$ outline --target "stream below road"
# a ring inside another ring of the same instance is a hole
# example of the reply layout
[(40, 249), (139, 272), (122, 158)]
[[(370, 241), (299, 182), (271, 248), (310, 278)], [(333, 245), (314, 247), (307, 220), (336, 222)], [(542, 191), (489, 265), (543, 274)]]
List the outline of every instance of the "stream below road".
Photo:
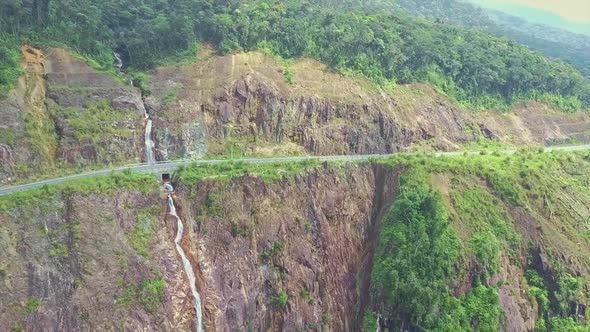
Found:
[[(193, 267), (181, 245), (184, 231), (184, 225), (181, 219), (178, 215), (172, 194), (168, 194), (168, 204), (169, 212), (177, 221), (177, 230), (175, 238), (175, 246), (177, 251), (181, 258), (183, 268), (187, 277), (193, 298), (194, 309), (196, 313), (195, 322), (195, 332), (203, 332), (201, 299), (196, 287), (196, 278), (194, 272)], [(153, 122), (144, 105), (143, 109), (146, 122), (145, 126), (144, 139), (145, 153), (144, 151), (145, 162), (149, 164), (153, 164), (156, 162), (154, 150), (155, 145), (152, 136), (152, 132)], [(115, 66), (122, 74), (123, 62), (121, 56), (115, 52), (114, 54), (115, 62)], [(130, 81), (131, 86), (134, 87), (132, 79)], [(170, 184), (170, 188), (173, 189)]]
[(196, 312), (195, 325), (195, 331), (199, 332), (203, 331), (201, 301), (201, 299), (196, 287), (196, 279), (192, 265), (188, 259), (181, 245), (184, 229), (184, 225), (177, 213), (175, 204), (172, 195), (168, 195), (168, 199), (169, 213), (177, 219), (177, 231), (175, 240), (176, 249), (181, 257), (184, 270), (188, 279), (190, 288), (194, 301), (194, 308)]

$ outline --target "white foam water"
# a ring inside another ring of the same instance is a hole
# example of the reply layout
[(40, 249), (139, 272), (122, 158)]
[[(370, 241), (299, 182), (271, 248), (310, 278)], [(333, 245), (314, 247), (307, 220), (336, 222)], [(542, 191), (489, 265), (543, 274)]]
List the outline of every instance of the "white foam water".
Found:
[(196, 324), (196, 332), (203, 332), (202, 318), (201, 299), (196, 287), (196, 279), (193, 268), (180, 244), (183, 234), (184, 226), (182, 220), (178, 215), (176, 209), (173, 198), (170, 194), (168, 197), (169, 213), (177, 219), (177, 232), (175, 240), (176, 249), (180, 256), (181, 256), (183, 267), (187, 276), (192, 294), (194, 298), (194, 306), (196, 313), (195, 326)]

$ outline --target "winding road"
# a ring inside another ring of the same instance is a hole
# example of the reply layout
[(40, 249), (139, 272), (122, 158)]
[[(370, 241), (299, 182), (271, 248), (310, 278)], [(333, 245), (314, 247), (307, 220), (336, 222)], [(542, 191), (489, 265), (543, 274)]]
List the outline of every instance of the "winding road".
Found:
[[(409, 155), (414, 153), (396, 153), (394, 154), (350, 155), (324, 156), (288, 157), (258, 158), (239, 159), (225, 160), (187, 160), (169, 161), (152, 163), (132, 164), (119, 167), (87, 172), (25, 184), (20, 185), (0, 187), (0, 196), (29, 190), (41, 187), (45, 185), (53, 185), (83, 178), (91, 177), (108, 176), (114, 173), (122, 172), (130, 170), (134, 172), (151, 173), (159, 174), (170, 173), (183, 166), (187, 166), (192, 164), (201, 165), (217, 165), (232, 162), (239, 162), (260, 164), (265, 163), (298, 162), (311, 160), (324, 161), (365, 161), (371, 159), (381, 159), (390, 157), (401, 154)], [(543, 150), (547, 152), (556, 151), (579, 151), (590, 150), (590, 144), (584, 145), (547, 147)], [(445, 156), (457, 156), (465, 154), (474, 155), (480, 154), (483, 151), (457, 151), (455, 152), (444, 152), (432, 153), (428, 155), (440, 157)], [(504, 150), (495, 152), (507, 155), (514, 154), (518, 150)], [(490, 153), (493, 151), (485, 151)]]

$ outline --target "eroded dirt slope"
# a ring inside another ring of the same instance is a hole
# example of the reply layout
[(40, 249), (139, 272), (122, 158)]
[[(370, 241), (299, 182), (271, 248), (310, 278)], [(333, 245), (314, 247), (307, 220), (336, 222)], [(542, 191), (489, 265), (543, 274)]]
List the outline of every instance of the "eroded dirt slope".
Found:
[(144, 106), (139, 90), (120, 82), (109, 73), (98, 72), (82, 61), (63, 50), (55, 49), (45, 51), (23, 46), (23, 64), (26, 74), (21, 78), (17, 87), (6, 100), (0, 101), (0, 183), (23, 179), (42, 173), (54, 173), (61, 169), (71, 169), (95, 165), (139, 161), (143, 153)]

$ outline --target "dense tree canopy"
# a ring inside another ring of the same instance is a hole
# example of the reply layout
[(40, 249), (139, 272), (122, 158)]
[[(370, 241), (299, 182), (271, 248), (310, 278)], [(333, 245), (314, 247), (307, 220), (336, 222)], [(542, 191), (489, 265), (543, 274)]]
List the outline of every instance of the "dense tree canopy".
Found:
[(0, 39), (0, 96), (5, 95), (8, 91), (8, 87), (12, 86), (14, 83), (22, 73), (19, 66), (19, 55), (18, 50), (15, 49), (13, 40), (8, 40)]
[[(475, 28), (490, 32), (494, 35), (513, 39), (546, 55), (563, 60), (572, 65), (583, 74), (586, 78), (590, 78), (590, 36), (578, 34), (546, 25), (531, 23), (521, 18), (489, 9), (485, 9), (464, 1), (456, 0), (370, 0), (363, 3), (364, 8), (371, 11), (380, 12), (390, 12), (403, 11), (411, 15), (449, 24), (453, 24), (470, 28)], [(348, 8), (359, 5), (351, 0), (337, 1), (333, 0), (320, 0), (330, 5)]]
[(282, 57), (312, 56), (325, 62), (337, 70), (361, 73), (377, 81), (393, 81), (399, 83), (419, 81), (429, 82), (459, 100), (486, 106), (508, 103), (524, 98), (555, 95), (564, 107), (572, 110), (581, 108), (581, 102), (590, 105), (590, 88), (581, 75), (569, 65), (548, 59), (508, 39), (497, 38), (480, 31), (414, 19), (397, 12), (375, 13), (352, 2), (337, 9), (330, 8), (329, 1), (261, 0), (256, 1), (168, 0), (108, 0), (104, 1), (76, 0), (55, 1), (45, 0), (0, 0), (0, 6), (7, 9), (0, 12), (0, 27), (14, 35), (40, 43), (63, 43), (106, 66), (112, 64), (112, 49), (120, 52), (131, 67), (148, 68), (172, 54), (190, 49), (195, 42), (204, 41), (215, 44), (222, 53), (263, 47)]

